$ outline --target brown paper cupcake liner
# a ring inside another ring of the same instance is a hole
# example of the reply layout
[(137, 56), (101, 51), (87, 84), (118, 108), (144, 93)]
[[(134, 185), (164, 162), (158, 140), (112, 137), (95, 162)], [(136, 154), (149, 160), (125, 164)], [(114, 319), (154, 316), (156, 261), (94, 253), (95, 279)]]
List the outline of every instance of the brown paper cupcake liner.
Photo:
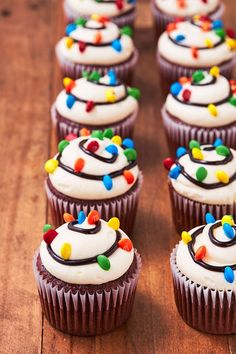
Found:
[(169, 147), (171, 154), (175, 154), (176, 149), (180, 146), (188, 147), (189, 141), (193, 139), (199, 141), (200, 144), (213, 144), (217, 138), (221, 138), (225, 145), (236, 149), (236, 123), (220, 127), (212, 128), (208, 128), (193, 126), (187, 124), (181, 121), (170, 116), (170, 114), (166, 110), (164, 106), (161, 111), (163, 123), (165, 130)]
[(101, 126), (97, 125), (91, 126), (93, 125), (88, 125), (75, 122), (61, 116), (56, 110), (55, 105), (53, 105), (51, 109), (51, 118), (57, 134), (58, 141), (63, 140), (68, 134), (73, 133), (79, 136), (79, 132), (82, 128), (86, 128), (90, 130), (94, 130), (98, 129), (103, 131), (107, 128), (112, 128), (115, 135), (119, 135), (123, 138), (132, 137), (133, 135), (134, 128), (138, 113), (138, 110), (128, 117), (114, 124), (103, 125)]
[(73, 63), (63, 58), (60, 54), (58, 48), (58, 44), (56, 47), (56, 55), (58, 59), (59, 64), (61, 68), (63, 78), (64, 77), (69, 77), (72, 79), (77, 79), (81, 77), (83, 72), (86, 71), (91, 72), (96, 70), (103, 76), (112, 68), (116, 73), (119, 78), (124, 81), (128, 84), (132, 85), (133, 75), (134, 69), (138, 61), (139, 54), (137, 49), (135, 49), (133, 54), (131, 58), (124, 62), (116, 65), (107, 66), (91, 65), (87, 65), (83, 64)]
[(33, 260), (33, 268), (43, 312), (50, 324), (57, 329), (66, 333), (79, 336), (89, 336), (100, 335), (114, 330), (126, 322), (130, 315), (133, 307), (134, 299), (138, 280), (141, 268), (141, 258), (136, 250), (135, 253), (136, 266), (133, 273), (122, 276), (123, 280), (116, 279), (111, 286), (107, 288), (103, 287), (102, 290), (95, 290), (94, 285), (88, 285), (86, 290), (76, 290), (76, 286), (71, 287), (71, 284), (66, 284), (66, 286), (60, 286), (56, 285), (56, 277), (55, 282), (49, 281), (42, 273), (38, 267), (37, 262), (39, 255), (39, 251), (37, 251)]
[(221, 204), (210, 204), (202, 203), (192, 200), (181, 195), (175, 191), (169, 180), (169, 189), (172, 209), (172, 213), (173, 219), (176, 229), (179, 234), (183, 231), (188, 231), (197, 226), (205, 224), (205, 216), (208, 211), (218, 220), (222, 218), (222, 215), (236, 215), (236, 203), (220, 205)]
[(76, 219), (82, 209), (86, 215), (92, 210), (97, 210), (101, 218), (107, 221), (114, 216), (120, 219), (120, 227), (130, 236), (132, 232), (135, 220), (137, 209), (139, 196), (143, 181), (143, 174), (140, 172), (138, 179), (133, 187), (127, 192), (121, 196), (104, 200), (81, 200), (68, 197), (56, 191), (52, 186), (49, 179), (46, 180), (45, 185), (46, 192), (52, 215), (54, 227), (58, 227), (64, 223), (63, 216), (64, 213), (71, 213)]
[(176, 263), (176, 254), (178, 246), (176, 246), (171, 255), (170, 261), (173, 280), (174, 295), (177, 308), (180, 315), (189, 326), (201, 331), (213, 334), (231, 334), (236, 333), (236, 292), (231, 290), (221, 291), (207, 288), (191, 281), (184, 275), (179, 270)]
[[(151, 7), (154, 20), (155, 31), (156, 33), (157, 39), (166, 29), (167, 25), (175, 20), (175, 17), (169, 15), (164, 13), (159, 10), (155, 3), (155, 0), (152, 0)], [(218, 9), (213, 12), (210, 16), (213, 20), (220, 19), (224, 13), (225, 7), (223, 4), (221, 4)]]

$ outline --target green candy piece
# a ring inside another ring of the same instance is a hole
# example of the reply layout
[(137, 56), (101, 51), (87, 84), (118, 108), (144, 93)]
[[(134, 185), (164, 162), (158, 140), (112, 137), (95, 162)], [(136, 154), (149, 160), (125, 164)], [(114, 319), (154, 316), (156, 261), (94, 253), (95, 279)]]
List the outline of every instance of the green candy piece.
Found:
[(76, 25), (79, 26), (85, 26), (85, 25), (87, 22), (87, 20), (83, 18), (78, 18), (75, 22)]
[(229, 148), (223, 145), (219, 145), (221, 146), (217, 146), (216, 149), (217, 154), (223, 156), (229, 156), (230, 152)]
[(88, 78), (89, 76), (89, 72), (87, 71), (83, 71), (82, 74), (83, 79), (84, 78)]
[(195, 140), (191, 140), (189, 143), (189, 147), (192, 151), (193, 148), (199, 148), (200, 150), (200, 143), (199, 142)]
[(192, 76), (193, 81), (196, 83), (197, 83), (203, 80), (205, 77), (202, 70), (198, 70), (194, 72)]
[(45, 233), (50, 230), (53, 229), (52, 225), (48, 224), (45, 224), (43, 228), (43, 232)]
[(124, 155), (125, 155), (128, 161), (135, 161), (137, 158), (137, 154), (136, 150), (132, 148), (129, 148), (124, 151)]
[(216, 29), (215, 32), (221, 39), (225, 39), (226, 33), (224, 29), (220, 28), (218, 29)]
[(103, 140), (103, 132), (99, 130), (94, 130), (91, 135), (91, 137), (96, 138), (100, 140)]
[(233, 104), (231, 105), (236, 106), (236, 97), (232, 96), (234, 97), (231, 97), (229, 100), (230, 104)]
[(103, 133), (103, 137), (106, 138), (111, 139), (113, 136), (114, 135), (112, 129), (110, 128), (106, 128), (108, 129), (105, 129)]
[(89, 80), (91, 81), (98, 82), (100, 80), (101, 76), (98, 71), (93, 71), (88, 77)]
[(206, 178), (208, 173), (205, 167), (199, 167), (196, 172), (196, 176), (197, 180), (201, 182)]
[(141, 93), (139, 89), (134, 87), (129, 87), (127, 88), (128, 94), (129, 95), (136, 99), (137, 100), (139, 100), (141, 96)]
[(60, 141), (58, 145), (58, 149), (59, 153), (62, 153), (65, 148), (70, 144), (70, 142), (66, 140), (61, 140), (63, 141)]
[(100, 267), (104, 270), (108, 271), (110, 268), (111, 267), (109, 259), (106, 256), (102, 255), (98, 255), (97, 257), (97, 261)]
[(126, 35), (130, 37), (134, 36), (133, 35), (133, 29), (129, 26), (128, 25), (123, 27), (120, 29), (120, 34), (122, 35)]

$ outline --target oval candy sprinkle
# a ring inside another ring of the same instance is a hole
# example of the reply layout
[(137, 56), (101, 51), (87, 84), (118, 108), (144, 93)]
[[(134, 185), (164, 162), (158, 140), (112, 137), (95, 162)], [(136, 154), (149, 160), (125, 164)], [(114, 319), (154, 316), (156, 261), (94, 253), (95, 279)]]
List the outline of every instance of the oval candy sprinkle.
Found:
[(68, 213), (64, 213), (63, 216), (64, 221), (67, 223), (68, 223), (75, 220), (75, 218), (73, 217), (74, 216)]
[(107, 102), (113, 103), (116, 102), (117, 98), (115, 91), (113, 89), (109, 89), (107, 90), (106, 90), (105, 94)]
[(114, 144), (121, 145), (122, 144), (122, 140), (120, 136), (116, 135), (114, 136), (113, 136), (111, 140)]
[(202, 166), (198, 168), (196, 172), (196, 176), (197, 180), (201, 182), (207, 177), (208, 173), (208, 172), (205, 167)]
[(91, 137), (96, 138), (100, 140), (103, 140), (103, 132), (100, 130), (96, 130), (92, 131)]
[(65, 138), (65, 140), (69, 141), (69, 142), (77, 138), (77, 135), (73, 133), (68, 134)]
[(117, 39), (113, 41), (111, 45), (114, 50), (118, 52), (121, 52), (122, 51), (122, 47), (121, 43), (119, 39)]
[(128, 184), (132, 184), (134, 181), (134, 177), (133, 173), (129, 170), (124, 170), (123, 173), (123, 175), (126, 180)]
[(227, 223), (231, 225), (232, 227), (234, 224), (234, 220), (232, 216), (233, 215), (224, 215), (221, 220), (221, 224), (224, 225), (224, 223)]
[(45, 224), (43, 228), (43, 231), (44, 233), (51, 229), (53, 229), (52, 225), (48, 224)]
[(45, 244), (46, 242), (49, 246), (58, 234), (56, 230), (52, 229), (48, 230), (44, 235), (43, 238), (45, 242)]
[(217, 222), (216, 221), (214, 217), (211, 213), (207, 212), (209, 213), (206, 213), (205, 218), (205, 220), (207, 224), (213, 223)]
[(134, 99), (139, 100), (141, 97), (141, 92), (138, 88), (134, 87), (128, 87), (127, 89), (128, 95), (133, 97)]
[(186, 244), (187, 244), (192, 241), (192, 237), (191, 236), (187, 231), (183, 231), (181, 234), (182, 241)]
[(105, 129), (103, 133), (103, 137), (106, 138), (111, 139), (113, 136), (114, 135), (112, 129), (110, 128), (106, 128), (108, 129)]
[(223, 156), (229, 156), (230, 152), (229, 148), (223, 145), (219, 145), (221, 146), (217, 146), (216, 149), (217, 154)]
[(223, 145), (223, 141), (219, 138), (217, 138), (214, 143), (213, 145), (216, 147), (219, 146)]
[(78, 173), (83, 169), (85, 164), (85, 160), (82, 158), (78, 158), (75, 162), (74, 167), (74, 171)]
[(192, 76), (192, 78), (193, 82), (197, 83), (201, 81), (205, 78), (204, 74), (202, 70), (198, 70), (194, 72)]
[(192, 150), (192, 154), (193, 158), (197, 159), (198, 160), (203, 160), (204, 158), (202, 151), (198, 148), (193, 148)]
[(226, 281), (230, 283), (233, 283), (234, 281), (234, 273), (231, 267), (227, 266), (224, 271), (224, 276)]
[(64, 260), (68, 260), (70, 258), (71, 254), (71, 245), (68, 243), (64, 243), (61, 248), (60, 252), (61, 256)]
[(108, 145), (105, 149), (106, 151), (113, 155), (118, 155), (118, 149), (116, 145), (112, 144), (110, 145)]
[(219, 171), (216, 171), (216, 176), (219, 181), (225, 184), (229, 183), (229, 177), (227, 173), (221, 170), (217, 170)]
[(86, 219), (86, 216), (83, 210), (81, 210), (78, 214), (78, 224), (82, 224)]
[(59, 153), (62, 153), (66, 147), (70, 144), (70, 142), (66, 140), (61, 140), (58, 145), (58, 149)]
[(163, 160), (163, 166), (169, 171), (174, 163), (175, 163), (175, 160), (173, 158), (169, 157)]
[(126, 148), (134, 148), (134, 142), (133, 140), (129, 138), (125, 138), (122, 143), (122, 147), (123, 146)]
[(193, 148), (197, 148), (200, 149), (200, 143), (196, 140), (191, 140), (189, 143), (189, 147), (192, 151)]
[(133, 247), (131, 240), (126, 238), (121, 239), (118, 243), (119, 248), (120, 248), (128, 252), (132, 252), (130, 251), (134, 248)]
[(88, 143), (90, 144), (88, 144), (86, 149), (89, 151), (94, 153), (95, 152), (99, 149), (99, 143), (95, 140), (93, 140)]
[(179, 158), (186, 154), (187, 152), (186, 148), (182, 147), (179, 147), (176, 152), (176, 157)]
[(182, 89), (182, 85), (178, 82), (176, 82), (172, 84), (170, 88), (170, 92), (175, 96), (177, 96), (180, 92)]
[(105, 187), (107, 190), (111, 190), (113, 186), (113, 183), (112, 179), (109, 175), (105, 175), (103, 178), (103, 183)]
[(98, 256), (97, 257), (97, 262), (102, 269), (106, 271), (108, 271), (110, 268), (111, 267), (109, 259), (105, 256), (104, 255), (100, 255)]
[(124, 150), (124, 154), (126, 157), (128, 161), (135, 161), (137, 158), (137, 154), (136, 150), (132, 148), (127, 148), (129, 149)]
[(86, 128), (82, 128), (82, 130), (81, 128), (79, 132), (80, 136), (89, 136), (90, 134), (90, 130)]
[(210, 69), (210, 73), (209, 71), (210, 75), (212, 75), (214, 77), (218, 77), (220, 74), (220, 68), (218, 66), (214, 66)]
[(173, 179), (177, 179), (180, 173), (181, 173), (181, 169), (180, 166), (177, 166), (173, 168), (169, 171), (169, 177)]
[(235, 236), (235, 232), (232, 226), (229, 224), (225, 222), (223, 225), (224, 234), (230, 239), (233, 239)]
[(70, 95), (69, 94), (66, 100), (66, 104), (69, 109), (71, 109), (76, 101), (76, 98), (74, 96)]
[(201, 260), (205, 257), (206, 253), (206, 247), (204, 246), (200, 246), (197, 250), (195, 254), (195, 260)]
[(213, 104), (209, 104), (208, 106), (208, 110), (211, 115), (215, 117), (219, 114), (218, 113), (216, 106)]
[(107, 222), (109, 223), (107, 223), (109, 227), (110, 227), (114, 230), (116, 231), (117, 230), (120, 228), (120, 222), (118, 218), (117, 217), (113, 217)]
[(88, 215), (87, 220), (90, 225), (96, 224), (100, 219), (100, 216), (98, 212), (99, 211), (93, 210), (91, 211), (90, 211)]
[(48, 173), (53, 173), (55, 171), (59, 164), (58, 160), (52, 159), (48, 160), (45, 164), (45, 171)]

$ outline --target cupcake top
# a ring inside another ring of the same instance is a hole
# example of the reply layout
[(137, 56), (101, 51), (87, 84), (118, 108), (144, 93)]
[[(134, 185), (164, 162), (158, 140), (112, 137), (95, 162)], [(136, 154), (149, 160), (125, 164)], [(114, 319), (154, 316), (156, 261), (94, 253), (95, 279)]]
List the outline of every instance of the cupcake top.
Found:
[(169, 114), (189, 125), (203, 127), (219, 127), (231, 124), (236, 122), (236, 82), (233, 80), (229, 80), (221, 75), (218, 67), (214, 67), (208, 72), (199, 70), (195, 72), (191, 78), (181, 77), (178, 82), (173, 83), (170, 89), (170, 93), (167, 98), (165, 105), (165, 108)]
[(136, 0), (80, 0), (66, 0), (66, 3), (69, 7), (74, 13), (78, 13), (82, 16), (88, 17), (95, 13), (99, 15), (111, 17), (117, 17), (130, 11), (133, 10), (136, 4)]
[(214, 65), (220, 65), (234, 58), (236, 47), (236, 41), (232, 38), (234, 34), (231, 30), (226, 31), (221, 20), (217, 20), (213, 21), (203, 16), (195, 16), (189, 21), (177, 22), (168, 24), (166, 31), (161, 36), (158, 43), (158, 49), (159, 53), (163, 58), (172, 63), (188, 67), (201, 68), (208, 68)]
[(74, 81), (68, 78), (63, 79), (65, 88), (57, 97), (55, 104), (55, 108), (60, 115), (72, 121), (89, 125), (99, 125), (112, 124), (126, 118), (138, 110), (138, 100), (140, 97), (140, 92), (138, 89), (128, 87), (117, 79), (116, 74), (113, 70), (110, 70), (106, 76), (102, 77), (97, 71), (94, 71), (90, 74), (84, 71), (84, 77)]
[(168, 158), (164, 161), (164, 165), (169, 171), (169, 181), (174, 189), (177, 193), (192, 200), (208, 204), (218, 204), (222, 205), (227, 204), (232, 204), (236, 202), (236, 151), (230, 148), (226, 147), (220, 139), (217, 139), (213, 145), (201, 145), (195, 140), (190, 141), (188, 150), (184, 147), (178, 147), (176, 154), (176, 160)]
[(235, 280), (236, 262), (236, 225), (231, 215), (225, 215), (221, 220), (215, 221), (214, 216), (209, 213), (206, 216), (207, 225), (197, 227), (189, 232), (184, 231), (182, 234), (182, 241), (178, 244), (176, 259), (177, 266), (181, 272), (190, 280), (202, 286), (217, 290), (235, 290), (236, 286)]
[(66, 37), (62, 38), (57, 45), (56, 49), (59, 57), (61, 57), (70, 62), (89, 65), (115, 65), (126, 61), (131, 57), (134, 52), (134, 44), (132, 38), (132, 30), (128, 25), (121, 29), (119, 29), (116, 25), (105, 18), (94, 14), (89, 20), (87, 20), (80, 18), (66, 27)]
[(57, 278), (67, 283), (76, 284), (102, 284), (119, 278), (129, 269), (134, 259), (134, 250), (131, 241), (125, 233), (119, 229), (119, 220), (115, 217), (111, 218), (108, 222), (101, 220), (97, 211), (93, 210), (86, 216), (83, 211), (80, 212), (76, 221), (71, 214), (64, 214), (65, 223), (55, 230), (47, 223), (44, 228), (44, 234), (40, 249), (40, 255), (43, 266), (47, 269), (47, 271)]
[(139, 171), (136, 160), (137, 156), (133, 141), (127, 138), (122, 141), (121, 136), (114, 136), (111, 128), (104, 131), (93, 131), (91, 135), (79, 137), (70, 141), (66, 140), (62, 140), (58, 145), (59, 152), (54, 158), (47, 161), (45, 165), (45, 169), (49, 174), (49, 179), (53, 187), (59, 192), (67, 196), (78, 199), (87, 200), (102, 200), (120, 196), (129, 191), (135, 183), (139, 175)]
[(155, 2), (157, 6), (162, 12), (171, 16), (182, 17), (190, 17), (197, 14), (200, 15), (208, 15), (212, 13), (217, 10), (219, 6), (221, 1), (219, 0), (206, 0), (208, 1), (200, 0), (155, 0)]

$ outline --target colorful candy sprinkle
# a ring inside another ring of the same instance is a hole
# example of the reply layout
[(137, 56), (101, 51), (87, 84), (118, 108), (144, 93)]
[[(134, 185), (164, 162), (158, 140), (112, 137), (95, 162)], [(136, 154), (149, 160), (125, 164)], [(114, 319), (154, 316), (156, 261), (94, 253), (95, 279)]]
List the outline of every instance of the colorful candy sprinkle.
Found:
[(99, 143), (95, 140), (93, 140), (88, 143), (90, 144), (88, 144), (86, 149), (89, 151), (93, 153), (97, 151), (99, 148)]
[(227, 184), (229, 181), (229, 177), (227, 173), (221, 170), (217, 170), (219, 171), (216, 171), (216, 176), (219, 181), (225, 184)]
[(84, 18), (78, 18), (75, 20), (75, 24), (78, 26), (85, 26), (87, 22), (88, 21)]
[(182, 147), (179, 147), (176, 152), (176, 157), (179, 158), (186, 154), (187, 152), (186, 148)]
[(129, 96), (131, 96), (137, 100), (139, 100), (141, 96), (141, 92), (138, 88), (132, 87), (128, 87), (127, 90)]
[(119, 248), (120, 248), (128, 252), (132, 252), (130, 251), (134, 248), (133, 247), (131, 240), (126, 238), (121, 239), (118, 243)]
[(105, 187), (107, 190), (111, 190), (113, 186), (113, 183), (112, 179), (109, 175), (105, 175), (103, 178), (103, 183)]
[(106, 271), (108, 271), (110, 268), (111, 267), (109, 259), (105, 256), (104, 255), (100, 255), (98, 256), (97, 257), (97, 262), (102, 269)]
[(233, 227), (229, 224), (225, 222), (223, 225), (224, 234), (229, 238), (232, 239), (235, 237), (235, 233)]
[(87, 101), (86, 105), (86, 109), (85, 109), (87, 113), (91, 112), (95, 106), (95, 105), (94, 101), (90, 100), (91, 101)]
[(231, 267), (227, 266), (224, 271), (224, 276), (226, 281), (230, 283), (233, 283), (234, 281), (234, 273)]
[(210, 72), (210, 75), (214, 77), (218, 77), (220, 74), (220, 68), (216, 66), (215, 66), (211, 68), (209, 74)]
[(46, 233), (48, 230), (53, 229), (52, 225), (48, 224), (45, 224), (43, 228), (43, 232)]
[(65, 44), (68, 49), (70, 49), (74, 43), (73, 39), (69, 37), (66, 37), (65, 40)]
[(99, 211), (93, 210), (91, 211), (90, 211), (87, 218), (88, 224), (93, 225), (97, 223), (100, 219), (100, 216), (98, 212)]
[(226, 36), (226, 33), (224, 29), (222, 28), (218, 29), (216, 29), (215, 32), (217, 36), (224, 40)]
[(67, 107), (70, 109), (71, 109), (76, 101), (76, 98), (73, 96), (69, 94), (67, 97), (66, 102)]
[(191, 50), (192, 57), (195, 59), (197, 59), (199, 55), (198, 50), (196, 47), (192, 47)]
[(123, 27), (120, 29), (120, 34), (122, 35), (126, 35), (130, 37), (134, 36), (133, 35), (133, 29), (129, 26), (128, 25)]
[(219, 138), (217, 138), (214, 143), (213, 146), (215, 146), (215, 147), (223, 145), (223, 141)]
[(85, 164), (85, 160), (82, 158), (78, 158), (75, 162), (74, 166), (74, 170), (77, 174), (78, 173), (83, 169)]
[(82, 41), (78, 41), (78, 44), (79, 50), (82, 54), (83, 53), (85, 52), (87, 45), (86, 43)]
[(213, 43), (211, 39), (210, 38), (206, 38), (204, 42), (206, 46), (206, 47), (211, 48), (213, 47)]
[(69, 142), (77, 138), (77, 135), (73, 133), (68, 134), (65, 138), (65, 140), (69, 141)]
[(227, 223), (231, 225), (231, 226), (234, 225), (234, 220), (232, 216), (233, 215), (224, 215), (221, 220), (221, 224), (224, 225), (224, 223)]
[(80, 225), (86, 220), (86, 216), (83, 210), (81, 210), (78, 214), (78, 224), (80, 224)]
[(192, 238), (190, 234), (188, 233), (190, 232), (185, 231), (184, 230), (181, 234), (182, 241), (186, 244), (187, 244), (192, 241)]
[(216, 19), (218, 20), (214, 20), (212, 23), (212, 28), (214, 29), (223, 28), (224, 27), (223, 22), (221, 19)]
[(89, 81), (98, 82), (99, 82), (99, 81), (101, 78), (101, 76), (99, 72), (95, 70), (91, 72), (88, 77)]
[(197, 180), (201, 182), (207, 177), (208, 173), (205, 167), (202, 166), (198, 168), (196, 172), (196, 176)]
[(193, 82), (197, 83), (201, 81), (205, 78), (204, 74), (202, 70), (198, 70), (194, 72), (192, 76), (192, 78)]
[(96, 44), (100, 44), (102, 40), (102, 34), (99, 32), (98, 31), (95, 35), (94, 39), (94, 43)]
[(104, 136), (102, 131), (100, 130), (94, 130), (91, 135), (92, 138), (96, 138), (100, 140), (104, 140), (103, 139)]
[(129, 148), (124, 150), (124, 154), (126, 157), (128, 161), (135, 161), (137, 158), (137, 154), (136, 150), (132, 148)]
[(70, 223), (70, 222), (75, 220), (75, 218), (69, 213), (65, 213), (63, 214), (63, 218), (65, 222), (66, 223)]
[(227, 38), (226, 40), (226, 44), (227, 44), (230, 50), (236, 50), (236, 40), (231, 38)]
[(82, 136), (89, 136), (90, 134), (90, 130), (86, 128), (82, 128), (81, 130), (80, 128), (79, 135)]
[(47, 243), (49, 246), (58, 234), (56, 230), (52, 229), (50, 229), (44, 234), (43, 238), (46, 244)]
[(132, 184), (134, 181), (134, 177), (133, 173), (129, 170), (124, 170), (123, 173), (123, 175), (126, 180), (128, 184)]
[(169, 173), (169, 177), (173, 179), (177, 179), (181, 172), (181, 168), (180, 166), (176, 166), (170, 170)]
[(196, 140), (191, 140), (189, 143), (189, 147), (192, 151), (193, 148), (197, 148), (200, 149), (200, 143)]
[(192, 150), (192, 154), (193, 158), (199, 160), (203, 160), (204, 158), (202, 151), (198, 148), (194, 147)]
[(230, 104), (233, 104), (231, 105), (236, 106), (236, 97), (234, 96), (232, 96), (229, 100)]
[(230, 151), (229, 148), (223, 145), (219, 145), (221, 146), (217, 146), (216, 149), (217, 154), (223, 156), (228, 156), (230, 155)]
[(185, 89), (182, 94), (183, 99), (186, 103), (187, 102), (190, 100), (191, 96), (191, 91), (189, 89)]
[(70, 258), (71, 254), (71, 247), (70, 243), (64, 243), (61, 248), (60, 252), (61, 256), (64, 260), (68, 260)]
[(65, 32), (68, 37), (72, 31), (73, 32), (77, 27), (75, 23), (71, 23), (66, 26), (66, 31)]
[(122, 143), (122, 147), (123, 146), (126, 148), (134, 148), (134, 142), (133, 140), (129, 138), (125, 138)]
[(170, 92), (175, 96), (177, 96), (180, 92), (182, 89), (182, 85), (178, 82), (176, 82), (172, 84), (170, 88)]
[(59, 164), (58, 160), (53, 159), (49, 159), (45, 164), (45, 171), (48, 173), (53, 173), (55, 171)]
[(122, 140), (120, 136), (116, 135), (114, 136), (113, 136), (111, 140), (114, 144), (121, 145), (122, 144)]
[(116, 231), (117, 230), (120, 228), (120, 222), (118, 218), (116, 217), (111, 217), (113, 218), (109, 219), (108, 224), (108, 226), (112, 228), (112, 229)]
[(216, 221), (214, 217), (211, 213), (207, 212), (209, 213), (206, 213), (205, 218), (205, 220), (207, 224), (215, 223)]
[(200, 246), (197, 250), (195, 254), (195, 260), (201, 260), (205, 257), (206, 253), (206, 247), (204, 246)]
[(116, 145), (110, 144), (112, 145), (108, 145), (105, 149), (106, 151), (113, 155), (118, 155), (118, 149)]
[(107, 74), (108, 75), (110, 80), (109, 84), (114, 86), (115, 84), (116, 86), (117, 81), (116, 72), (112, 69), (110, 69)]
[(111, 45), (114, 50), (118, 52), (121, 52), (122, 51), (122, 47), (121, 43), (119, 39), (117, 39), (113, 41)]
[(71, 143), (66, 140), (61, 140), (58, 145), (58, 150), (60, 154), (64, 151), (64, 149)]
[(106, 90), (105, 94), (107, 102), (113, 103), (116, 102), (117, 98), (115, 91), (113, 89), (109, 89), (107, 90)]
[(113, 136), (114, 135), (112, 129), (110, 128), (106, 128), (108, 129), (105, 129), (103, 133), (103, 137), (106, 138), (111, 139)]
[(169, 157), (165, 159), (164, 158), (163, 163), (164, 167), (169, 171), (174, 163), (175, 163), (175, 160), (173, 158)]
[(208, 106), (208, 110), (211, 115), (215, 117), (219, 114), (218, 113), (216, 106), (213, 104), (209, 104)]
[(178, 42), (180, 42), (184, 40), (186, 38), (183, 34), (179, 34), (175, 37), (175, 41)]

